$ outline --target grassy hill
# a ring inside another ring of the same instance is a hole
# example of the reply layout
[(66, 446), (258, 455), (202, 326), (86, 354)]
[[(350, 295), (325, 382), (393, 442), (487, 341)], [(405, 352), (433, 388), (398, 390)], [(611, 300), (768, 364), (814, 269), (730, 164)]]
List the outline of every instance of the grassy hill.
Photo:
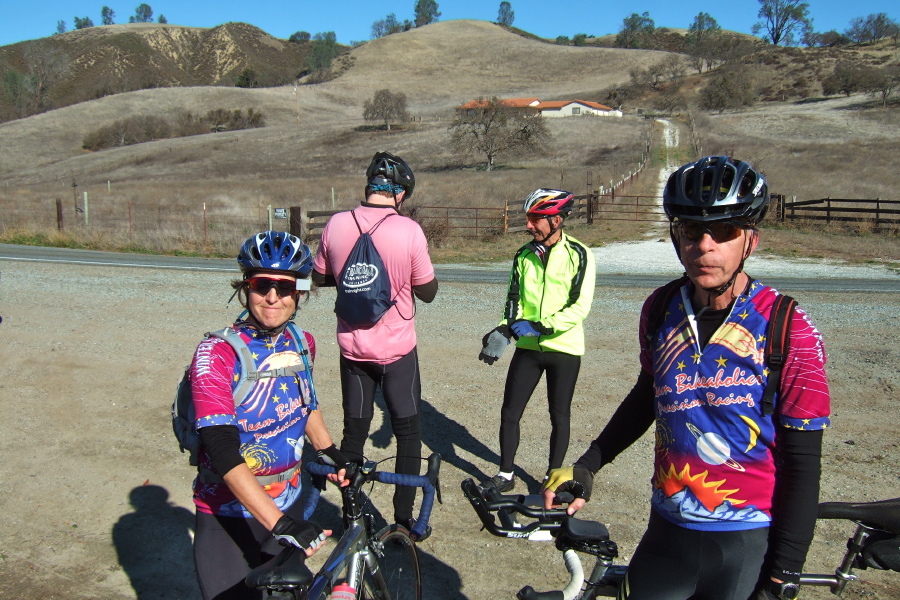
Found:
[[(450, 148), (448, 128), (454, 107), (478, 96), (527, 97), (605, 101), (604, 90), (630, 83), (630, 71), (660, 64), (676, 55), (666, 52), (557, 45), (519, 35), (491, 23), (467, 20), (442, 22), (367, 42), (338, 57), (336, 78), (319, 84), (245, 89), (223, 85), (235, 70), (251, 63), (225, 57), (248, 57), (275, 65), (291, 81), (304, 63), (303, 46), (274, 39), (249, 25), (231, 24), (208, 30), (149, 25), (94, 28), (43, 40), (50, 45), (96, 37), (92, 47), (110, 49), (124, 34), (157, 52), (154, 64), (181, 84), (99, 97), (23, 119), (0, 123), (4, 152), (0, 161), (0, 196), (5, 201), (50, 210), (52, 198), (72, 198), (72, 183), (111, 202), (192, 208), (207, 202), (260, 211), (267, 205), (318, 208), (352, 205), (359, 200), (363, 171), (374, 151), (391, 150), (404, 156), (420, 175), (416, 203), (489, 206), (518, 201), (529, 188), (560, 185), (581, 193), (631, 170), (640, 161), (647, 135), (655, 135), (653, 166), (691, 159), (686, 113), (660, 114), (680, 125), (679, 147), (663, 150), (657, 125), (637, 113), (652, 114), (659, 90), (646, 90), (629, 98), (624, 119), (547, 119), (553, 138), (539, 157), (501, 159), (501, 169), (492, 173), (476, 170), (477, 160), (456, 155)], [(770, 96), (779, 100), (720, 114), (691, 111), (704, 154), (727, 153), (751, 160), (768, 174), (774, 191), (806, 198), (830, 196), (896, 198), (897, 177), (894, 158), (900, 146), (897, 108), (878, 109), (866, 95), (829, 99), (778, 95), (805, 73), (825, 73), (841, 56), (829, 51), (771, 48), (744, 58), (740, 68), (750, 70), (774, 90)], [(176, 119), (186, 111), (199, 115), (213, 108), (257, 110), (264, 114), (267, 127), (156, 141), (90, 153), (82, 149), (83, 136), (124, 117), (140, 115)], [(414, 120), (384, 133), (362, 121), (363, 102), (383, 87), (406, 93)], [(875, 65), (895, 60), (896, 48), (851, 50)], [(688, 97), (697, 95), (716, 72), (685, 76), (681, 86)], [(639, 190), (656, 193), (656, 173), (651, 170)], [(0, 49), (0, 60), (9, 60), (10, 52), (23, 52), (19, 44)], [(221, 51), (196, 49), (202, 39)]]
[[(91, 27), (45, 38), (18, 43), (0, 48), (0, 72), (16, 71), (22, 73), (42, 57), (60, 56), (68, 68), (58, 83), (52, 87), (48, 100), (51, 107), (61, 107), (117, 93), (152, 88), (192, 86), (233, 85), (234, 79), (245, 69), (253, 70), (262, 86), (281, 85), (291, 82), (305, 71), (310, 42), (303, 41), (295, 43), (277, 39), (257, 28), (243, 23), (228, 23), (209, 29), (147, 23)], [(12, 99), (5, 86), (0, 92), (0, 118), (16, 117)]]

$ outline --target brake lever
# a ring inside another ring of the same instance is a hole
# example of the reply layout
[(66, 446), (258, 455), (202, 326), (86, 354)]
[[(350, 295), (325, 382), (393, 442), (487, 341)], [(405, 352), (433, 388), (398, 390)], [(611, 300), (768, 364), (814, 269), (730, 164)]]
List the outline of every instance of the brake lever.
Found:
[(442, 458), (440, 454), (435, 452), (430, 455), (427, 460), (428, 466), (426, 476), (435, 488), (437, 500), (438, 500), (439, 504), (443, 504), (441, 491), (439, 474)]

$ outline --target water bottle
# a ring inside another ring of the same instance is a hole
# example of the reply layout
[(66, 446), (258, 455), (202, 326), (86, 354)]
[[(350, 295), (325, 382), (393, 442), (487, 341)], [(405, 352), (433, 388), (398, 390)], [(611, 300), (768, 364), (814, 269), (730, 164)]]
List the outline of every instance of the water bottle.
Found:
[(331, 600), (356, 600), (356, 589), (345, 583), (336, 585), (332, 589)]

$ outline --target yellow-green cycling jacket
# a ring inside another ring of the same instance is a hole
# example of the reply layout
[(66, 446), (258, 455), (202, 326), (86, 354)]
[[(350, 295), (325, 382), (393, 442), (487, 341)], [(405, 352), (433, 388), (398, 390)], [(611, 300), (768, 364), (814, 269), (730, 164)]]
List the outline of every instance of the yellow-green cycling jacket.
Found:
[(560, 352), (580, 356), (584, 354), (584, 334), (582, 324), (589, 312), (592, 303), (596, 273), (593, 252), (579, 241), (563, 233), (559, 241), (546, 251), (546, 267), (539, 255), (534, 242), (527, 244), (518, 250), (513, 262), (506, 305), (501, 325), (511, 324), (518, 320), (535, 321), (554, 332), (540, 337), (523, 337), (518, 340), (517, 347), (531, 350)]

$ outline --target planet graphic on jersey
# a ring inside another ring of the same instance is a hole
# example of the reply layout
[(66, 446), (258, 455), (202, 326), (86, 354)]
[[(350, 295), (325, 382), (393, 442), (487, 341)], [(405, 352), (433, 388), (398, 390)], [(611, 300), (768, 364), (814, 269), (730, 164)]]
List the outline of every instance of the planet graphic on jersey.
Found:
[(715, 465), (724, 465), (738, 471), (745, 471), (744, 467), (730, 457), (730, 447), (726, 441), (722, 437), (715, 433), (710, 432), (704, 433), (700, 431), (692, 423), (687, 423), (686, 426), (697, 441), (697, 452), (700, 458), (708, 464)]

